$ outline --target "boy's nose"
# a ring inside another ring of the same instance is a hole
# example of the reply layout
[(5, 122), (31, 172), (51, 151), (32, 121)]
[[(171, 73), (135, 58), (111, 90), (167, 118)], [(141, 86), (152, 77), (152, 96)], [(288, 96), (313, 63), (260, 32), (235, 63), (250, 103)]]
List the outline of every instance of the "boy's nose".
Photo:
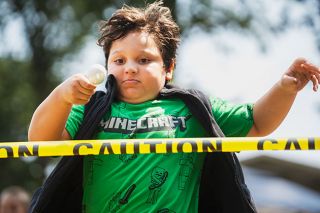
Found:
[(125, 73), (130, 74), (134, 74), (138, 72), (138, 68), (137, 67), (134, 63), (130, 62), (128, 62), (125, 67)]

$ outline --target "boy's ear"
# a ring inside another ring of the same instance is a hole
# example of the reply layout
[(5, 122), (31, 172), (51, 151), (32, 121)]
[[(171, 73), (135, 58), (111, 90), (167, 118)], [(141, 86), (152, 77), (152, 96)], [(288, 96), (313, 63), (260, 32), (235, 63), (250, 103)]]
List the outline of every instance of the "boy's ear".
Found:
[(166, 72), (166, 81), (171, 81), (173, 77), (173, 73), (175, 65), (175, 61), (174, 58), (171, 62), (171, 63), (168, 70)]

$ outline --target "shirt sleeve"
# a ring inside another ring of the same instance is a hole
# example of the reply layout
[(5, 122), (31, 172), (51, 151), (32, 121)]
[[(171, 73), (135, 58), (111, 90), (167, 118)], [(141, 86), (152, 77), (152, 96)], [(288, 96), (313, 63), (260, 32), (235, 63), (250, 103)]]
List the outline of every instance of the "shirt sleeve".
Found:
[(79, 127), (83, 120), (84, 114), (84, 105), (74, 105), (69, 115), (66, 123), (66, 127), (65, 127), (67, 131), (70, 135), (73, 140), (75, 136), (79, 128)]
[(253, 125), (253, 104), (232, 104), (224, 100), (217, 98), (210, 98), (212, 109), (213, 115), (217, 123), (220, 127), (224, 134), (228, 137), (242, 137), (246, 136)]

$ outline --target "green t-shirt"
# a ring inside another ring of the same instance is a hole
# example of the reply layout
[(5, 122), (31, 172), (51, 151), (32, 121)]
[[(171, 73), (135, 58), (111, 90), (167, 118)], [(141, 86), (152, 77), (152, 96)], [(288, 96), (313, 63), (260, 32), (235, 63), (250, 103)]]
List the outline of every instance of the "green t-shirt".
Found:
[[(85, 156), (84, 161), (84, 178), (83, 185), (84, 189), (83, 202), (85, 213), (112, 212), (197, 212), (198, 206), (198, 194), (201, 171), (205, 153), (178, 153), (176, 154), (136, 154)], [(205, 131), (183, 102), (178, 99), (148, 101), (140, 104), (130, 104), (123, 102), (114, 102), (109, 112), (105, 115), (100, 123), (96, 139), (156, 138), (187, 138), (202, 137), (206, 135)], [(238, 105), (232, 105), (220, 99), (211, 98), (213, 115), (226, 136), (245, 136), (253, 125), (252, 104)], [(73, 139), (83, 119), (84, 106), (74, 106), (69, 116), (66, 128)]]

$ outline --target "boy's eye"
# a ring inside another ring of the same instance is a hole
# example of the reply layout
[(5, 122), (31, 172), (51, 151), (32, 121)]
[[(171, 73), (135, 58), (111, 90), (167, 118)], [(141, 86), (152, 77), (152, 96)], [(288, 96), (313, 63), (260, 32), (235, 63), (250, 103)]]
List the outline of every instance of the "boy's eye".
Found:
[(146, 64), (150, 62), (150, 59), (146, 58), (141, 58), (140, 60), (139, 58), (139, 63), (142, 64)]
[(117, 64), (123, 64), (124, 62), (124, 60), (122, 59), (117, 59), (113, 61)]

